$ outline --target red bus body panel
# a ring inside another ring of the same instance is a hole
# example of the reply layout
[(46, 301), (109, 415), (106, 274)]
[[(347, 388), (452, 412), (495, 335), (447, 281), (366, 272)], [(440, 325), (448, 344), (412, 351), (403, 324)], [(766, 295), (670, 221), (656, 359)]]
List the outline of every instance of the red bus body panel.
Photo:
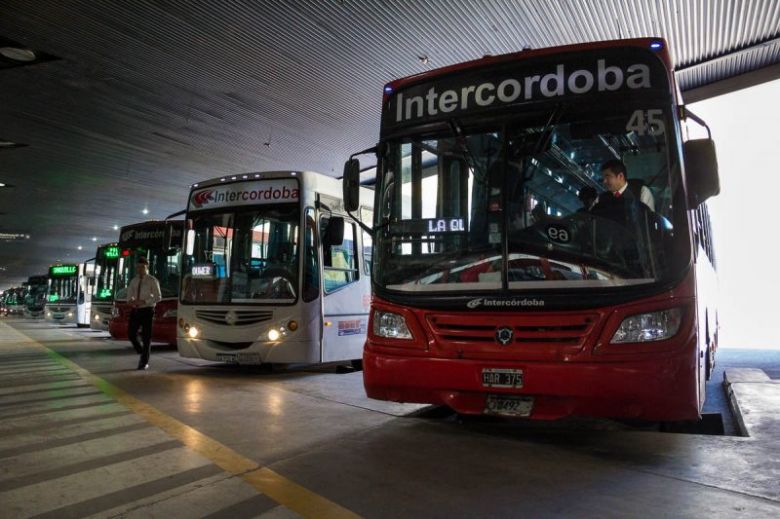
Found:
[[(155, 306), (154, 317), (152, 328), (152, 342), (158, 342), (176, 345), (177, 341), (176, 321), (176, 317), (163, 317), (164, 314), (170, 310), (177, 308), (177, 299), (166, 299), (161, 301)], [(127, 335), (130, 311), (130, 306), (124, 302), (115, 302), (114, 306), (119, 315), (113, 316), (109, 322), (109, 332), (112, 338), (116, 340), (128, 340), (128, 333)]]
[[(553, 419), (569, 416), (622, 417), (655, 420), (681, 420), (698, 419), (701, 408), (700, 381), (703, 351), (699, 344), (694, 288), (695, 279), (692, 271), (678, 288), (656, 296), (626, 304), (574, 311), (481, 312), (477, 311), (442, 312), (397, 306), (375, 298), (372, 307), (404, 315), (414, 340), (386, 339), (373, 335), (373, 310), (363, 359), (365, 388), (369, 397), (384, 400), (446, 405), (463, 414), (481, 414), (485, 410), (487, 394), (505, 394), (531, 396), (534, 400), (530, 418)], [(683, 308), (683, 319), (677, 334), (668, 340), (628, 344), (610, 344), (610, 339), (626, 316), (676, 307)], [(488, 388), (482, 385), (483, 368), (509, 368), (523, 370), (523, 387), (518, 389)], [(515, 342), (503, 347), (495, 338), (495, 328), (510, 325), (515, 331)]]

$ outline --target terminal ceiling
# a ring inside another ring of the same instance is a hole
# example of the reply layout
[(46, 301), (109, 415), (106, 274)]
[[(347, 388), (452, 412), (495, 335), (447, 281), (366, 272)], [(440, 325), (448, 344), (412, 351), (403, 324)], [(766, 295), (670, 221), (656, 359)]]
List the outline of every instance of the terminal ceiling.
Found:
[(382, 86), (392, 79), (483, 56), (572, 43), (643, 36), (662, 36), (668, 41), (681, 87), (688, 98), (700, 98), (780, 77), (780, 1), (639, 0), (635, 1), (434, 0), (262, 0), (238, 2), (154, 0), (0, 0), (0, 46), (35, 50), (37, 59), (28, 65), (0, 56), (0, 182), (14, 186), (0, 189), (0, 233), (29, 234), (29, 239), (0, 242), (0, 289), (44, 271), (50, 262), (84, 260), (94, 255), (95, 243), (116, 240), (115, 226), (164, 217), (183, 208), (190, 184), (214, 176), (275, 169), (308, 169), (339, 176), (343, 162), (351, 153), (375, 144), (378, 133)]

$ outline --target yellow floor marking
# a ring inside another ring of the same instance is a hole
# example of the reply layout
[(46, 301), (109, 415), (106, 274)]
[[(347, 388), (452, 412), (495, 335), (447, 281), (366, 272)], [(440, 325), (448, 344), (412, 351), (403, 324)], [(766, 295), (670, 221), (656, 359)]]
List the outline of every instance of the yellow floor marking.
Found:
[(357, 514), (329, 500), (282, 476), (269, 468), (262, 467), (256, 462), (243, 456), (225, 445), (136, 398), (127, 392), (85, 369), (18, 330), (13, 331), (24, 336), (35, 347), (40, 348), (60, 364), (69, 368), (129, 409), (177, 439), (224, 470), (242, 478), (260, 492), (282, 505), (305, 517), (330, 518), (361, 518)]

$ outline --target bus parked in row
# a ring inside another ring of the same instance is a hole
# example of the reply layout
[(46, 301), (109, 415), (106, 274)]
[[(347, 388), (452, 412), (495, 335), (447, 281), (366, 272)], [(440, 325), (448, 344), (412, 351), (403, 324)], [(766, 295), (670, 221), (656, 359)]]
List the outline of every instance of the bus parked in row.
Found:
[(46, 300), (46, 292), (48, 284), (48, 279), (46, 275), (30, 276), (27, 283), (27, 293), (25, 297), (24, 317), (35, 319), (44, 317), (44, 307)]
[[(687, 123), (705, 124), (682, 105), (664, 40), (634, 39), (534, 50), (473, 61), (393, 81), (384, 87), (380, 141), (374, 151), (378, 159), (374, 221), (373, 298), (364, 357), (364, 383), (368, 396), (377, 399), (447, 405), (458, 412), (550, 419), (571, 415), (642, 418), (656, 420), (693, 420), (699, 418), (705, 396), (705, 381), (712, 372), (718, 334), (715, 263), (706, 200), (720, 191), (713, 140), (687, 138)], [(345, 164), (344, 195), (346, 210), (357, 211), (360, 166), (354, 156)], [(620, 171), (629, 184), (615, 190)], [(590, 190), (596, 201), (581, 202)]]
[(121, 227), (118, 245), (119, 251), (114, 289), (114, 305), (109, 326), (109, 331), (113, 339), (126, 340), (129, 318), (131, 309), (128, 303), (127, 288), (131, 279), (135, 276), (136, 263), (139, 257), (145, 257), (149, 262), (149, 273), (158, 279), (160, 284), (162, 300), (155, 306), (152, 341), (176, 345), (176, 324), (178, 291), (180, 280), (180, 258), (183, 229), (183, 221), (150, 221)]
[(90, 327), (96, 330), (108, 331), (114, 302), (114, 286), (120, 251), (118, 243), (108, 243), (97, 247), (95, 258), (95, 265), (94, 274), (95, 278), (92, 299)]
[(48, 276), (48, 283), (44, 308), (44, 317), (46, 321), (62, 324), (77, 324), (77, 311), (76, 306), (79, 290), (79, 264), (57, 264), (49, 267)]
[(3, 313), (6, 315), (24, 315), (24, 300), (26, 289), (23, 287), (12, 287), (4, 292), (3, 297)]
[[(349, 361), (360, 362), (368, 322), (370, 239), (344, 211), (339, 181), (315, 172), (280, 171), (247, 174), (213, 179), (193, 185), (187, 208), (187, 229), (178, 317), (178, 349), (182, 356), (239, 364), (310, 363)], [(359, 191), (361, 217), (370, 222), (372, 209), (370, 190), (363, 188)]]

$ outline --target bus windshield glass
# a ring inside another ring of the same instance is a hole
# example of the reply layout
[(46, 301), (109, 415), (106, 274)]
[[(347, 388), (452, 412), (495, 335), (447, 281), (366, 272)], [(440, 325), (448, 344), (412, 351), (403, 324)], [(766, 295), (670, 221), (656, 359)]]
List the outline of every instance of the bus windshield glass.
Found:
[(218, 303), (295, 303), (298, 292), (300, 207), (297, 202), (255, 208), (203, 213), (192, 215), (195, 234), (193, 254), (184, 258), (184, 282), (182, 288), (182, 301), (189, 303), (211, 304)]
[(75, 304), (77, 297), (77, 278), (75, 274), (74, 275), (59, 277), (53, 277), (49, 279), (49, 286), (47, 296), (47, 302), (56, 304), (65, 303)]
[[(454, 118), (426, 132), (388, 140), (384, 157), (379, 199), (377, 247), (382, 250), (374, 272), (380, 286), (396, 291), (429, 291), (570, 289), (650, 284), (665, 279), (686, 256), (674, 248), (685, 244), (684, 219), (684, 202), (680, 185), (671, 103), (641, 99), (634, 95), (611, 103), (546, 103), (545, 109), (485, 118)], [(610, 161), (624, 164), (628, 184), (620, 196), (613, 196), (602, 174), (602, 167)]]
[(28, 279), (28, 292), (25, 298), (25, 303), (30, 309), (43, 307), (45, 301), (45, 297), (47, 286), (47, 278), (44, 276), (35, 276)]
[(95, 270), (95, 286), (94, 293), (92, 297), (92, 302), (113, 301), (114, 295), (114, 284), (118, 258), (105, 254), (105, 249), (100, 249), (97, 255)]
[(130, 281), (136, 274), (136, 262), (139, 257), (144, 256), (149, 260), (149, 273), (159, 281), (162, 298), (177, 297), (180, 278), (179, 263), (180, 253), (179, 249), (164, 250), (140, 247), (133, 249), (124, 249), (118, 263), (118, 274), (116, 278), (116, 300), (127, 300), (127, 287)]

